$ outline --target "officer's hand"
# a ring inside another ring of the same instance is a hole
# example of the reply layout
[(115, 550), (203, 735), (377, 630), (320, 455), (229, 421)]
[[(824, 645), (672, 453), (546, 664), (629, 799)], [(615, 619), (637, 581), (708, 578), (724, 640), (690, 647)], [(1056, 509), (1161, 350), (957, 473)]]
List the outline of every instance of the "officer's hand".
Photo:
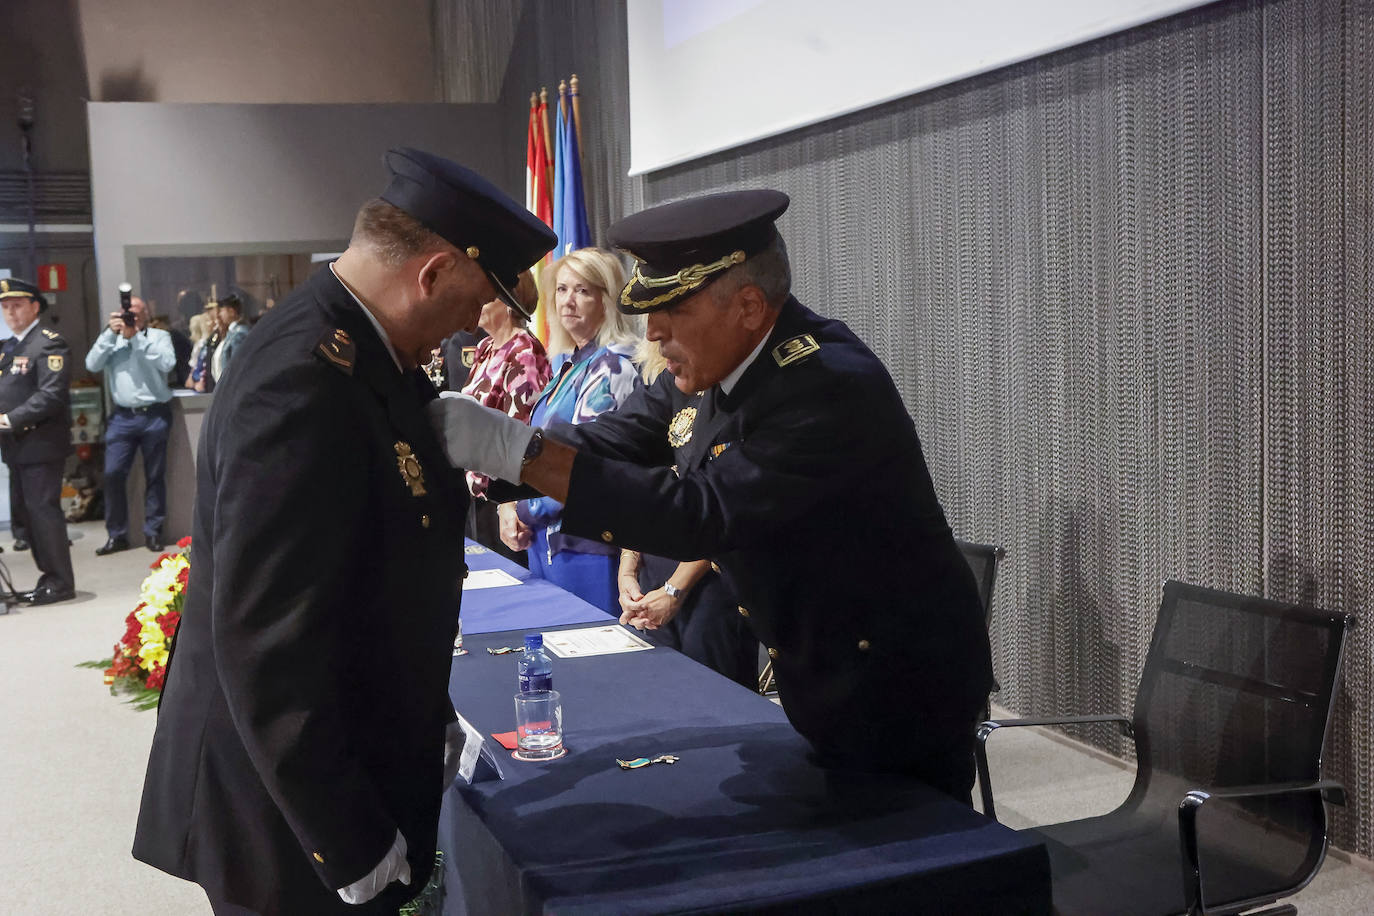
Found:
[(443, 446), (448, 459), (454, 466), (519, 483), (524, 454), (534, 431), (530, 427), (500, 411), (485, 407), (473, 399), (455, 392), (446, 391), (426, 406), (429, 419)]
[(367, 875), (346, 887), (338, 889), (337, 893), (348, 904), (359, 905), (367, 902), (382, 892), (392, 881), (397, 880), (406, 885), (411, 885), (411, 870), (406, 860), (407, 844), (405, 838), (398, 829), (392, 847), (377, 866)]
[(515, 503), (501, 503), (498, 507), (499, 533), (502, 541), (507, 547), (513, 550), (526, 550), (533, 542), (533, 529), (522, 522), (518, 516)]

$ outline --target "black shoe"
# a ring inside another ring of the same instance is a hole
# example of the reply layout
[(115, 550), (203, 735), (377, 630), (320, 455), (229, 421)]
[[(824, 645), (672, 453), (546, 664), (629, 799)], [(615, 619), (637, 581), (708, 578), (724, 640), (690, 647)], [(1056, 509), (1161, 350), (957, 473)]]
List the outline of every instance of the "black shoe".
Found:
[(16, 540), (13, 545), (13, 549), (20, 552), (30, 550), (30, 545), (28, 541), (22, 538)]
[(164, 546), (159, 537), (155, 535), (149, 535), (146, 539), (146, 545), (148, 550), (154, 552), (161, 552), (164, 550)]
[(50, 604), (75, 598), (75, 589), (60, 590), (50, 585), (41, 585), (30, 591), (22, 593), (18, 597), (21, 602), (35, 606)]
[(130, 545), (126, 537), (110, 537), (103, 546), (95, 550), (96, 555), (102, 556), (129, 549)]

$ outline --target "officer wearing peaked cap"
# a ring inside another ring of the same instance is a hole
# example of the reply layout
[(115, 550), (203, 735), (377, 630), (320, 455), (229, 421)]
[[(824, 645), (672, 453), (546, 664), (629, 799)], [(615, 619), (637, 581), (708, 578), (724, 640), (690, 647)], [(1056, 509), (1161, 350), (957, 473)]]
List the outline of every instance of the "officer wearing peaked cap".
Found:
[(437, 395), (422, 369), (433, 346), (458, 330), (474, 328), (482, 304), (514, 287), (517, 275), (554, 246), (553, 232), (483, 178), (448, 160), (412, 149), (394, 149), (385, 156), (391, 179), (381, 196), (361, 206), (347, 251), (266, 315), (237, 351), (205, 421), (199, 454), (192, 571), (186, 601), (168, 666), (134, 845), (135, 857), (203, 886), (217, 912), (390, 914), (423, 887), (433, 864), (441, 795), (456, 768), (457, 731), (446, 687), (461, 594), (463, 520), (468, 498), (462, 472), (450, 467), (425, 417), (424, 404)]
[(0, 307), (12, 335), (0, 344), (0, 453), (9, 468), (12, 509), (26, 516), (28, 535), (41, 578), (33, 589), (20, 595), (20, 600), (37, 605), (71, 599), (75, 594), (66, 520), (60, 504), (64, 462), (72, 450), (69, 382), (70, 376), (69, 347), (60, 335), (40, 319), (47, 303), (37, 286), (19, 279), (0, 279)]
[[(452, 460), (535, 488), (565, 502), (564, 530), (676, 559), (712, 558), (774, 662), (780, 698), (791, 721), (828, 768), (908, 773), (968, 803), (973, 779), (973, 725), (992, 683), (989, 645), (975, 586), (937, 500), (912, 420), (882, 362), (842, 323), (815, 315), (791, 295), (786, 248), (774, 225), (790, 201), (778, 191), (739, 191), (679, 201), (632, 215), (611, 228), (611, 241), (638, 261), (619, 301), (622, 311), (647, 315), (647, 337), (658, 342), (671, 372), (595, 423), (573, 429), (565, 442), (544, 442), (538, 433), (518, 437), (502, 417), (450, 400), (429, 408)], [(869, 575), (872, 543), (899, 551), (904, 561), (896, 578)], [(506, 452), (493, 452), (493, 428), (512, 431)], [(677, 406), (670, 386), (700, 396), (688, 407)]]

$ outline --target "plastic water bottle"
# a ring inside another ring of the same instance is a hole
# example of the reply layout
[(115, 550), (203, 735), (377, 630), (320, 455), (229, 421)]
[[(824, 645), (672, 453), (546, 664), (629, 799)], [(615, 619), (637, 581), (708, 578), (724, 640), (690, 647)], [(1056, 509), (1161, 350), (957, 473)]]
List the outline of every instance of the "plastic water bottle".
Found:
[(529, 634), (524, 637), (524, 651), (517, 663), (520, 693), (542, 690), (552, 690), (551, 660), (544, 650), (542, 634)]

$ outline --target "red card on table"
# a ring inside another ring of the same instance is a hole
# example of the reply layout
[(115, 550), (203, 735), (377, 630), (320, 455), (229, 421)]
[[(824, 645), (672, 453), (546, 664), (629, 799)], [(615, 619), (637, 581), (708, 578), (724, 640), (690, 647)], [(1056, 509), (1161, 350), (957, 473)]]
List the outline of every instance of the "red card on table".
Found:
[(513, 731), (502, 733), (493, 733), (492, 737), (498, 741), (502, 746), (509, 750), (515, 750), (517, 747), (517, 733)]

